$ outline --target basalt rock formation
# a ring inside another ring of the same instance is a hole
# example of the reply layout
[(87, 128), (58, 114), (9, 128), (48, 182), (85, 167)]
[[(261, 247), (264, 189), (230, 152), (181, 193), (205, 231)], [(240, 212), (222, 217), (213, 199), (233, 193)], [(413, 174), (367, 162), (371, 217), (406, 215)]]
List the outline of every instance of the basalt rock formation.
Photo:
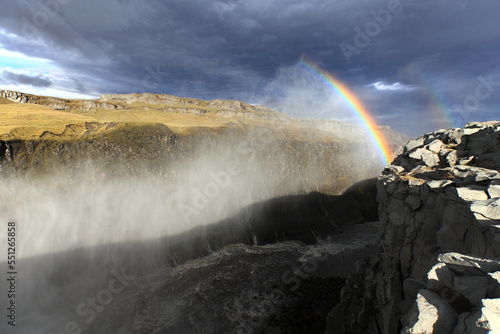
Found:
[(379, 203), (380, 227), (380, 254), (360, 263), (361, 269), (344, 288), (342, 301), (331, 313), (329, 319), (329, 333), (454, 333), (495, 333), (500, 319), (498, 303), (500, 285), (498, 281), (500, 249), (500, 122), (481, 123), (470, 123), (463, 129), (442, 130), (427, 134), (409, 142), (403, 151), (383, 173), (379, 178), (377, 199)]

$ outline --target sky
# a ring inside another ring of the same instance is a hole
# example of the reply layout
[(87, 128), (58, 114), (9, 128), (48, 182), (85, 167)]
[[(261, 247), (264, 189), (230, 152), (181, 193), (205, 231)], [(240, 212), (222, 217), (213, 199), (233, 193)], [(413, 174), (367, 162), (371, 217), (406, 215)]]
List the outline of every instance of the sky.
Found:
[(92, 98), (111, 93), (158, 93), (205, 99), (234, 99), (275, 108), (291, 116), (336, 119), (351, 122), (360, 122), (339, 95), (300, 65), (301, 59), (307, 59), (343, 82), (364, 104), (379, 125), (387, 125), (412, 137), (438, 129), (462, 126), (467, 122), (500, 119), (500, 0), (187, 0), (0, 0), (0, 88), (36, 94), (72, 98)]

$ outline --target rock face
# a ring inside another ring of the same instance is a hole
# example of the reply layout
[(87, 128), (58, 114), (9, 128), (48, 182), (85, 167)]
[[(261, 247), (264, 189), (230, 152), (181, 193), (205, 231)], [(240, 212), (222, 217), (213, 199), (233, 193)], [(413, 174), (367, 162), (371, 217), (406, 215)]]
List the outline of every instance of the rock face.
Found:
[(500, 329), (500, 265), (500, 261), (464, 255), (457, 253), (445, 253), (438, 256), (438, 263), (432, 267), (428, 274), (426, 286), (418, 292), (417, 298), (409, 313), (403, 317), (404, 328), (401, 333), (450, 333), (454, 334), (465, 333), (497, 333)]
[[(317, 190), (324, 193), (339, 194), (355, 182), (379, 175), (381, 168), (376, 150), (367, 138), (359, 140), (358, 132), (345, 125), (353, 131), (339, 134), (326, 133), (271, 109), (242, 102), (217, 100), (207, 101), (168, 95), (152, 94), (103, 95), (100, 100), (68, 100), (9, 91), (0, 91), (2, 97), (7, 100), (29, 105), (16, 106), (17, 110), (48, 110), (38, 107), (34, 108), (33, 104), (65, 111), (50, 114), (62, 121), (60, 126), (46, 128), (46, 118), (20, 125), (14, 120), (6, 123), (0, 139), (0, 175), (34, 175), (52, 172), (63, 165), (72, 171), (94, 164), (106, 175), (125, 173), (139, 175), (149, 172), (172, 179), (178, 178), (179, 171), (173, 166), (196, 158), (200, 152), (207, 155), (217, 149), (227, 156), (232, 155), (239, 159), (238, 148), (241, 144), (249, 148), (264, 174), (272, 173), (280, 180), (276, 190), (287, 183), (294, 183), (293, 190), (286, 189), (277, 195), (293, 192), (307, 192)], [(402, 143), (391, 143), (394, 150), (402, 149)], [(144, 114), (144, 122), (137, 122), (136, 114)], [(30, 114), (25, 118), (31, 120)]]
[[(497, 274), (498, 261), (489, 260), (500, 256), (500, 201), (498, 189), (500, 182), (500, 122), (470, 123), (463, 129), (442, 130), (427, 134), (409, 142), (403, 151), (384, 172), (378, 181), (378, 195), (381, 235), (380, 255), (366, 262), (358, 274), (346, 287), (343, 301), (332, 311), (329, 329), (342, 328), (341, 333), (397, 333), (401, 331), (405, 333), (481, 333), (493, 328), (496, 322), (498, 294), (493, 279)], [(450, 255), (451, 251), (473, 257)], [(346, 320), (341, 323), (334, 321), (342, 317)]]
[(308, 246), (295, 242), (288, 242), (264, 246), (230, 245), (199, 261), (192, 261), (178, 267), (136, 280), (125, 293), (104, 311), (83, 333), (274, 333), (318, 333), (322, 329), (315, 324), (321, 321), (328, 309), (338, 301), (340, 288), (344, 279), (354, 271), (354, 262), (344, 260), (369, 254), (378, 241), (377, 226), (359, 229), (349, 236), (349, 240), (336, 239), (331, 243)]
[(284, 114), (272, 109), (239, 101), (229, 100), (219, 100), (205, 101), (192, 98), (186, 98), (163, 94), (154, 94), (150, 93), (140, 94), (116, 94), (102, 95), (98, 100), (69, 100), (58, 98), (32, 95), (14, 91), (0, 90), (0, 97), (19, 103), (39, 104), (57, 110), (66, 110), (77, 107), (82, 110), (100, 109), (113, 110), (124, 109), (125, 106), (133, 103), (144, 104), (143, 108), (148, 109), (147, 105), (165, 105), (163, 111), (167, 112), (190, 113), (200, 114), (207, 113), (213, 110), (218, 114), (225, 116), (232, 116), (237, 115), (252, 118), (260, 118), (271, 120), (287, 121), (288, 117)]
[(55, 110), (65, 110), (70, 109), (70, 100), (60, 99), (62, 98), (45, 97), (37, 96), (14, 91), (0, 90), (0, 96), (14, 102), (21, 103), (37, 104), (41, 105), (46, 106)]

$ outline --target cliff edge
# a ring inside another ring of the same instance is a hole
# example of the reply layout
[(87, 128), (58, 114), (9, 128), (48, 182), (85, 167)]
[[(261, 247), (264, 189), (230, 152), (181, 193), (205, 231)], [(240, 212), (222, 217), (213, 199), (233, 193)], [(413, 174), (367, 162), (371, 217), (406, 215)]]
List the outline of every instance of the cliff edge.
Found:
[(329, 327), (330, 333), (464, 333), (496, 333), (500, 319), (500, 221), (500, 122), (480, 123), (468, 123), (464, 129), (441, 130), (424, 135), (408, 143), (401, 154), (387, 167), (379, 178), (377, 198), (379, 205), (381, 245), (379, 255), (364, 261), (356, 277), (352, 278), (343, 291), (343, 300), (329, 315)]

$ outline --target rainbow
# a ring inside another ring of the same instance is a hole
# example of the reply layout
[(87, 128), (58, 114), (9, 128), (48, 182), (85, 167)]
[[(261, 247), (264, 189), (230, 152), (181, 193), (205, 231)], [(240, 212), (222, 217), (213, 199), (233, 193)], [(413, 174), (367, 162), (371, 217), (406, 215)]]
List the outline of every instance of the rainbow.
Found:
[[(419, 65), (415, 63), (411, 63), (403, 70), (414, 80), (416, 80), (423, 89), (428, 101), (427, 109), (431, 115), (430, 119), (435, 121), (441, 127), (446, 127), (450, 128), (459, 127), (463, 127), (463, 121), (453, 112), (453, 108), (449, 107), (450, 104), (445, 101), (447, 100), (443, 95), (442, 91), (435, 86), (432, 81), (427, 79)], [(436, 117), (441, 118), (437, 121)]]
[(375, 121), (369, 113), (366, 108), (353, 92), (346, 87), (343, 83), (336, 79), (333, 75), (322, 69), (317, 65), (310, 61), (302, 57), (299, 63), (301, 65), (316, 77), (327, 84), (333, 91), (339, 94), (339, 95), (354, 112), (357, 117), (362, 121), (366, 128), (369, 135), (378, 151), (383, 163), (386, 165), (390, 164), (392, 160), (392, 153), (390, 147)]

